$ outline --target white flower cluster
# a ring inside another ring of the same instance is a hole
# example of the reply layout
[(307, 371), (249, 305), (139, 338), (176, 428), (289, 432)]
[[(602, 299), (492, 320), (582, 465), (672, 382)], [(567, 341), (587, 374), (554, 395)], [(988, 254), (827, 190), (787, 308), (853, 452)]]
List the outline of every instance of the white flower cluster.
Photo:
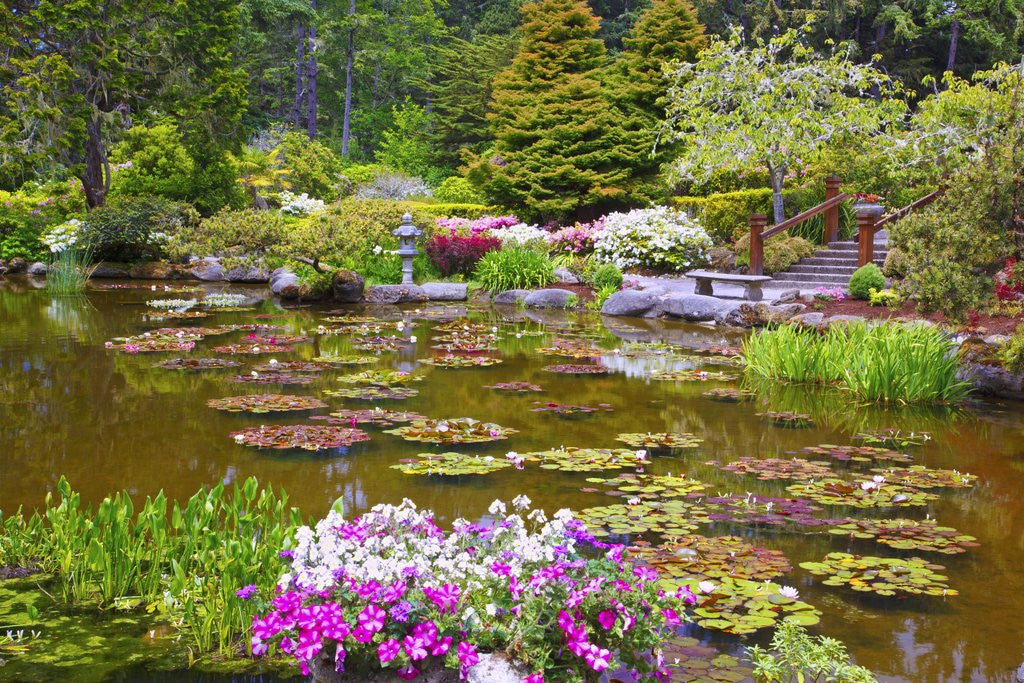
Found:
[(325, 210), (325, 205), (324, 201), (309, 197), (307, 193), (296, 195), (288, 191), (280, 192), (281, 212), (289, 215), (298, 216), (303, 216), (319, 212)]
[(521, 247), (533, 242), (542, 242), (546, 243), (550, 233), (534, 225), (530, 225), (523, 223), (519, 223), (508, 227), (493, 229), (489, 233), (501, 240), (503, 246), (510, 246)]
[(59, 253), (73, 246), (77, 243), (79, 235), (79, 231), (82, 224), (80, 220), (76, 219), (71, 219), (63, 223), (55, 226), (40, 239), (53, 253)]
[(195, 306), (199, 302), (195, 299), (159, 299), (155, 300), (150, 300), (146, 302), (147, 306), (159, 309), (177, 309), (186, 310)]
[(600, 261), (613, 263), (620, 268), (637, 267), (666, 267), (676, 270), (685, 270), (705, 265), (708, 259), (707, 252), (713, 245), (713, 241), (697, 220), (691, 218), (681, 211), (669, 207), (659, 206), (647, 209), (636, 209), (626, 213), (611, 213), (604, 218), (604, 229), (597, 238), (595, 244), (595, 256)]
[(247, 296), (240, 294), (230, 294), (223, 293), (219, 294), (213, 294), (205, 296), (202, 301), (203, 304), (212, 307), (234, 307), (244, 305), (250, 300)]
[[(455, 520), (452, 533), (445, 534), (434, 525), (432, 511), (419, 509), (407, 498), (399, 506), (379, 505), (353, 522), (346, 522), (340, 514), (332, 511), (313, 528), (301, 527), (296, 531), (291, 571), (282, 577), (281, 586), (287, 586), (292, 580), (299, 588), (325, 590), (334, 586), (341, 575), (362, 582), (373, 580), (385, 585), (398, 580), (415, 580), (424, 585), (456, 584), (464, 590), (476, 589), (495, 576), (490, 566), (496, 562), (507, 565), (512, 576), (523, 579), (530, 564), (553, 562), (556, 558), (556, 549), (572, 553), (576, 541), (566, 533), (566, 522), (573, 517), (570, 510), (560, 510), (552, 521), (543, 522), (543, 513), (535, 510), (528, 518), (536, 520), (532, 531), (519, 514), (504, 516), (505, 505), (497, 501), (490, 508), (498, 518), (483, 542), (478, 527), (463, 519)], [(530, 503), (524, 495), (512, 502), (517, 510), (524, 511)]]

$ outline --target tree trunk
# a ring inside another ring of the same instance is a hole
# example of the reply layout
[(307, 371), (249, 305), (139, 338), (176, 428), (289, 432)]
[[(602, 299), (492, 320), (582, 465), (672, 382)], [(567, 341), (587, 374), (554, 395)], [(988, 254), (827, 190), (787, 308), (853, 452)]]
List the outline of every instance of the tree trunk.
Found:
[(354, 17), (356, 10), (356, 0), (350, 0), (349, 15), (352, 24), (349, 28), (348, 41), (346, 52), (346, 74), (342, 142), (342, 158), (347, 157), (349, 147), (352, 98), (353, 71), (355, 34)]
[(961, 26), (959, 19), (954, 18), (951, 25), (951, 34), (948, 54), (946, 67), (946, 71), (953, 71), (956, 64), (956, 60)]
[[(316, 44), (317, 30), (315, 23), (310, 26), (308, 33), (309, 42), (308, 51), (307, 80), (308, 106), (308, 112), (307, 133), (310, 139), (315, 138), (317, 131), (317, 71)], [(315, 14), (318, 7), (317, 0), (311, 0), (311, 7)]]
[(303, 115), (304, 74), (306, 66), (305, 61), (305, 45), (306, 35), (304, 26), (299, 26), (298, 31), (297, 57), (295, 70), (296, 78), (296, 87), (294, 105), (293, 119), (295, 127), (299, 128)]
[(778, 169), (769, 169), (770, 173), (773, 195), (772, 199), (774, 224), (779, 224), (785, 220), (784, 201), (782, 192), (785, 173), (785, 167)]
[(92, 209), (103, 205), (110, 185), (110, 174), (108, 162), (104, 152), (102, 139), (101, 122), (98, 118), (91, 118), (86, 126), (85, 159), (85, 171), (78, 177), (83, 186), (87, 207)]

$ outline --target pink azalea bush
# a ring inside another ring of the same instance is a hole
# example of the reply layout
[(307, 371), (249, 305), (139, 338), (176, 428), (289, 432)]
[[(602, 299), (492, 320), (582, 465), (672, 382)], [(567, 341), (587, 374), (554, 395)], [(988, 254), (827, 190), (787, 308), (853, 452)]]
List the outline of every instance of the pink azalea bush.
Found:
[[(657, 588), (655, 571), (646, 566), (635, 566), (624, 559), (624, 547), (598, 542), (567, 509), (548, 520), (542, 510), (529, 511), (529, 499), (519, 496), (510, 515), (499, 500), (490, 506), (492, 521), (480, 524), (456, 519), (450, 533), (438, 528), (431, 511), (420, 511), (408, 499), (398, 506), (380, 505), (350, 522), (334, 511), (312, 528), (302, 527), (296, 532), (294, 549), (285, 552), (292, 565), (252, 626), (251, 645), (254, 656), (275, 648), (293, 657), (304, 674), (320, 659), (357, 679), (374, 671), (391, 670), (401, 678), (416, 679), (425, 669), (441, 665), (458, 670), (463, 679), (485, 651), (505, 651), (528, 666), (527, 682), (588, 680), (601, 671), (623, 669), (638, 680), (666, 678), (660, 645), (684, 619), (684, 605), (695, 600), (687, 589), (667, 594)], [(249, 586), (239, 591), (239, 599), (262, 600)]]
[(438, 218), (435, 223), (441, 228), (464, 235), (477, 235), (507, 228), (519, 224), (519, 219), (513, 215), (504, 216), (484, 216), (474, 220), (470, 220), (456, 217), (452, 218)]
[(552, 252), (579, 255), (589, 254), (593, 252), (596, 240), (604, 228), (604, 222), (602, 218), (589, 223), (577, 223), (571, 226), (564, 227), (552, 233), (548, 239)]

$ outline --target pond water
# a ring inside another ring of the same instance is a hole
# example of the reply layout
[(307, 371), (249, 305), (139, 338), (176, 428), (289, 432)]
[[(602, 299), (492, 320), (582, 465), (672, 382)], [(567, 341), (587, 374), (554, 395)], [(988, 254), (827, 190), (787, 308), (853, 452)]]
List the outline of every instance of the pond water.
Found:
[[(892, 428), (930, 432), (933, 440), (910, 451), (916, 464), (976, 474), (980, 481), (971, 489), (933, 489), (940, 497), (923, 507), (860, 510), (828, 506), (819, 517), (929, 517), (978, 538), (979, 546), (957, 556), (894, 550), (873, 542), (828, 534), (818, 527), (779, 530), (722, 522), (698, 528), (706, 536), (734, 535), (786, 553), (795, 569), (777, 582), (793, 586), (823, 614), (817, 631), (845, 640), (857, 662), (873, 669), (886, 681), (1011, 681), (1024, 655), (1024, 405), (977, 401), (961, 409), (864, 407), (838, 391), (761, 384), (753, 402), (719, 403), (701, 395), (711, 388), (739, 385), (737, 381), (656, 381), (651, 372), (707, 365), (708, 370), (740, 376), (740, 368), (671, 357), (658, 348), (621, 348), (630, 341), (667, 342), (679, 353), (740, 343), (741, 335), (707, 327), (638, 320), (606, 320), (606, 328), (597, 317), (474, 308), (470, 317), (498, 330), (494, 354), (505, 361), (493, 367), (448, 369), (417, 363), (436, 354), (434, 325), (467, 314), (465, 305), (438, 305), (349, 312), (417, 322), (416, 328), (381, 332), (417, 338), (399, 351), (381, 353), (376, 363), (320, 373), (311, 385), (283, 387), (230, 382), (230, 378), (272, 358), (283, 361), (353, 353), (349, 336), (315, 334), (327, 309), (310, 307), (282, 311), (273, 301), (260, 301), (254, 310), (221, 312), (202, 319), (161, 322), (144, 319), (146, 299), (191, 297), (136, 288), (91, 290), (86, 298), (55, 298), (20, 281), (0, 282), (0, 507), (6, 513), (39, 505), (63, 473), (88, 502), (122, 488), (141, 498), (162, 488), (170, 497), (186, 498), (200, 487), (257, 476), (261, 483), (284, 488), (305, 515), (321, 515), (341, 496), (347, 514), (359, 514), (377, 503), (408, 499), (435, 510), (442, 521), (482, 517), (491, 501), (525, 493), (540, 507), (580, 509), (623, 502), (591, 488), (588, 477), (613, 477), (622, 471), (587, 473), (552, 471), (529, 464), (484, 475), (453, 478), (406, 475), (390, 466), (421, 453), (454, 450), (406, 441), (369, 425), (370, 440), (344, 449), (315, 453), (255, 449), (236, 443), (228, 434), (253, 425), (302, 423), (311, 411), (267, 416), (221, 412), (206, 406), (208, 399), (272, 392), (321, 397), (333, 409), (384, 406), (439, 418), (468, 416), (520, 430), (507, 440), (460, 447), (459, 451), (504, 458), (507, 451), (529, 452), (564, 446), (617, 449), (622, 432), (687, 432), (703, 440), (698, 447), (653, 457), (647, 473), (684, 473), (708, 483), (708, 491), (784, 496), (787, 482), (760, 481), (705, 465), (707, 460), (780, 457), (816, 444), (848, 445), (857, 431)], [(136, 621), (63, 614), (42, 643), (75, 643), (82, 668), (64, 671), (74, 679), (208, 680), (195, 672), (149, 673), (151, 663), (174, 656)], [(249, 322), (285, 326), (278, 333), (313, 337), (286, 354), (230, 356), (241, 368), (193, 372), (156, 368), (153, 363), (177, 356), (219, 357), (210, 347), (245, 341), (246, 330), (202, 339), (190, 353), (127, 353), (103, 347), (106, 341), (163, 326), (209, 326)], [(886, 598), (828, 586), (797, 565), (835, 551), (892, 557), (924, 556), (941, 565), (958, 597)], [(422, 375), (418, 395), (403, 401), (367, 402), (324, 396), (323, 390), (339, 388), (338, 376), (367, 369), (401, 369)], [(600, 347), (611, 374), (575, 376), (544, 371), (546, 364), (591, 362), (536, 353), (559, 338)], [(31, 652), (0, 667), (0, 680), (53, 679), (55, 663), (32, 660)], [(532, 410), (535, 401), (611, 406), (611, 410), (572, 418)], [(811, 415), (815, 425), (801, 430), (772, 426), (756, 412), (791, 410)], [(0, 630), (21, 610), (18, 585), (0, 583)], [(724, 651), (738, 652), (743, 639), (690, 627), (690, 635)], [(505, 393), (482, 386), (515, 380), (541, 385), (543, 393)], [(229, 291), (261, 296), (265, 288), (232, 287)], [(764, 631), (749, 642), (764, 642)]]

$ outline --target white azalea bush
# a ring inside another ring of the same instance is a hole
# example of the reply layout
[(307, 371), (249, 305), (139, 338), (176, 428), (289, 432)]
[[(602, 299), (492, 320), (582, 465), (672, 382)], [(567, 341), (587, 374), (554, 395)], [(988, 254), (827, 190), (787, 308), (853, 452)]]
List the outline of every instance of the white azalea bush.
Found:
[(698, 221), (681, 211), (669, 207), (659, 206), (647, 209), (637, 209), (624, 213), (611, 213), (604, 217), (604, 229), (596, 238), (594, 250), (595, 256), (599, 261), (613, 263), (621, 269), (633, 267), (646, 267), (682, 271), (705, 266), (709, 263), (708, 252), (714, 242)]
[(518, 223), (510, 226), (491, 229), (489, 234), (501, 240), (503, 247), (509, 246), (514, 247), (528, 247), (534, 245), (543, 245), (543, 250), (547, 250), (547, 241), (550, 236), (549, 232), (537, 226), (524, 223)]
[(326, 209), (324, 201), (309, 197), (307, 193), (296, 195), (288, 191), (280, 192), (281, 212), (288, 215), (297, 216), (304, 216), (323, 211)]
[(57, 254), (66, 250), (74, 246), (78, 243), (81, 231), (82, 222), (77, 219), (71, 219), (63, 223), (55, 226), (42, 237), (41, 241), (49, 248), (52, 253)]

